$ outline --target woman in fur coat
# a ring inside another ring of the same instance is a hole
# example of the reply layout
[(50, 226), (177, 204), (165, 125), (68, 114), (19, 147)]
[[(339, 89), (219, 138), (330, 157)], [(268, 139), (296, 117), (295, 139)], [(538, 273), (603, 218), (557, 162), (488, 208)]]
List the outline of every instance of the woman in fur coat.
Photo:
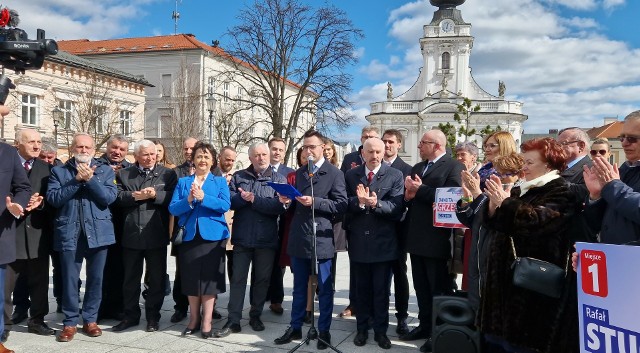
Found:
[(514, 286), (512, 281), (514, 256), (512, 240), (518, 257), (531, 257), (550, 262), (566, 270), (572, 245), (569, 237), (572, 218), (580, 211), (581, 203), (570, 189), (568, 184), (559, 174), (566, 166), (566, 158), (560, 144), (550, 138), (528, 140), (521, 146), (525, 162), (523, 170), (526, 181), (516, 188), (504, 190), (496, 175), (487, 181), (486, 193), (489, 199), (485, 217), (485, 224), (491, 234), (493, 241), (489, 250), (487, 277), (481, 293), (481, 304), (478, 323), (489, 346), (487, 352), (550, 353), (569, 353), (578, 351), (578, 334), (577, 305), (575, 273), (570, 270), (566, 272), (563, 293), (560, 298), (554, 298), (526, 289)]

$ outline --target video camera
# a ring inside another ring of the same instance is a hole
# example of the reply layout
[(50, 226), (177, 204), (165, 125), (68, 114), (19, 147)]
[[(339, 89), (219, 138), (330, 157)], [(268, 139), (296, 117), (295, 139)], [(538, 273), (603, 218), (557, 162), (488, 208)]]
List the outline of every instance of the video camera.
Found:
[[(45, 56), (50, 55), (55, 55), (58, 51), (58, 46), (55, 40), (51, 39), (45, 39), (45, 31), (41, 29), (37, 29), (37, 40), (29, 40), (27, 33), (23, 30), (16, 27), (19, 22), (18, 12), (5, 8), (0, 9), (0, 64), (4, 68), (13, 70), (17, 73), (23, 73), (27, 70), (36, 69), (40, 69), (43, 65)], [(4, 104), (9, 93), (9, 90), (16, 87), (7, 76), (0, 75), (0, 104)]]

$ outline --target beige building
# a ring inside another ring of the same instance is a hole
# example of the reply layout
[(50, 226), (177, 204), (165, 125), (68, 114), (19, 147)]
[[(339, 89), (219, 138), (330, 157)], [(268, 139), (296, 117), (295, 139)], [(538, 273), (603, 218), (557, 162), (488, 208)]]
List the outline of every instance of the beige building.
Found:
[[(237, 169), (248, 166), (247, 150), (250, 143), (270, 139), (273, 129), (268, 114), (259, 107), (261, 93), (238, 73), (238, 69), (251, 73), (250, 69), (235, 58), (230, 56), (215, 44), (209, 45), (198, 40), (191, 34), (172, 35), (91, 41), (86, 39), (71, 40), (58, 42), (61, 48), (84, 58), (143, 77), (155, 86), (146, 90), (145, 138), (162, 140), (170, 151), (174, 162), (181, 163), (182, 157), (180, 149), (181, 142), (187, 135), (210, 141), (218, 148), (224, 145), (233, 145), (238, 151)], [(315, 112), (311, 109), (301, 115), (297, 129), (290, 135), (299, 137), (309, 128), (315, 126)], [(300, 88), (294, 82), (286, 82), (285, 95), (291, 98), (285, 101), (284, 116), (288, 117), (295, 100), (295, 92)], [(289, 161), (289, 165), (295, 165), (295, 145), (294, 152)], [(312, 92), (304, 97), (312, 98)]]
[(47, 57), (41, 69), (37, 70), (29, 70), (24, 74), (5, 73), (17, 87), (11, 92), (5, 104), (10, 108), (10, 114), (6, 116), (0, 133), (0, 137), (9, 143), (14, 142), (15, 132), (24, 128), (36, 128), (45, 139), (58, 144), (60, 158), (65, 159), (73, 134), (80, 131), (90, 133), (95, 139), (99, 150), (111, 135), (121, 133), (134, 140), (143, 138), (144, 120), (144, 88), (152, 86), (144, 79), (61, 51), (56, 55)]

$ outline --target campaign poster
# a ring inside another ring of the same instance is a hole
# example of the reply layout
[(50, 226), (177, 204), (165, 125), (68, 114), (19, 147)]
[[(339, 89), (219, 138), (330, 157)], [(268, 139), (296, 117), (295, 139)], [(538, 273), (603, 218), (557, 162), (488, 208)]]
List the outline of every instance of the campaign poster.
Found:
[(433, 224), (435, 227), (454, 228), (467, 228), (462, 224), (460, 223), (456, 216), (456, 202), (462, 197), (463, 192), (461, 187), (451, 187), (447, 188), (436, 188), (435, 201), (433, 211), (434, 212), (433, 219), (434, 220)]
[(580, 326), (580, 348), (582, 353), (640, 353), (640, 283), (634, 275), (640, 270), (640, 247), (636, 246), (584, 243), (577, 243), (576, 247), (579, 257), (578, 270), (578, 311)]

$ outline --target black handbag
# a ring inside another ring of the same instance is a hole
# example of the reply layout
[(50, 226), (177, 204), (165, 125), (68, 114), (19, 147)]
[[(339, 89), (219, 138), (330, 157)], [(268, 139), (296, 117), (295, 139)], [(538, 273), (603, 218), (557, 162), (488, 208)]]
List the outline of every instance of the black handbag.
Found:
[[(513, 284), (518, 287), (533, 291), (554, 298), (560, 298), (563, 291), (568, 268), (563, 269), (556, 265), (545, 261), (529, 257), (518, 257), (516, 253), (515, 246), (512, 238), (510, 238), (515, 259), (511, 266), (513, 270)], [(569, 255), (567, 257), (567, 265), (568, 267)]]
[(195, 209), (192, 209), (187, 217), (186, 221), (185, 219), (185, 224), (174, 227), (174, 231), (170, 240), (173, 245), (176, 246), (182, 244), (184, 236), (186, 224), (194, 210)]

